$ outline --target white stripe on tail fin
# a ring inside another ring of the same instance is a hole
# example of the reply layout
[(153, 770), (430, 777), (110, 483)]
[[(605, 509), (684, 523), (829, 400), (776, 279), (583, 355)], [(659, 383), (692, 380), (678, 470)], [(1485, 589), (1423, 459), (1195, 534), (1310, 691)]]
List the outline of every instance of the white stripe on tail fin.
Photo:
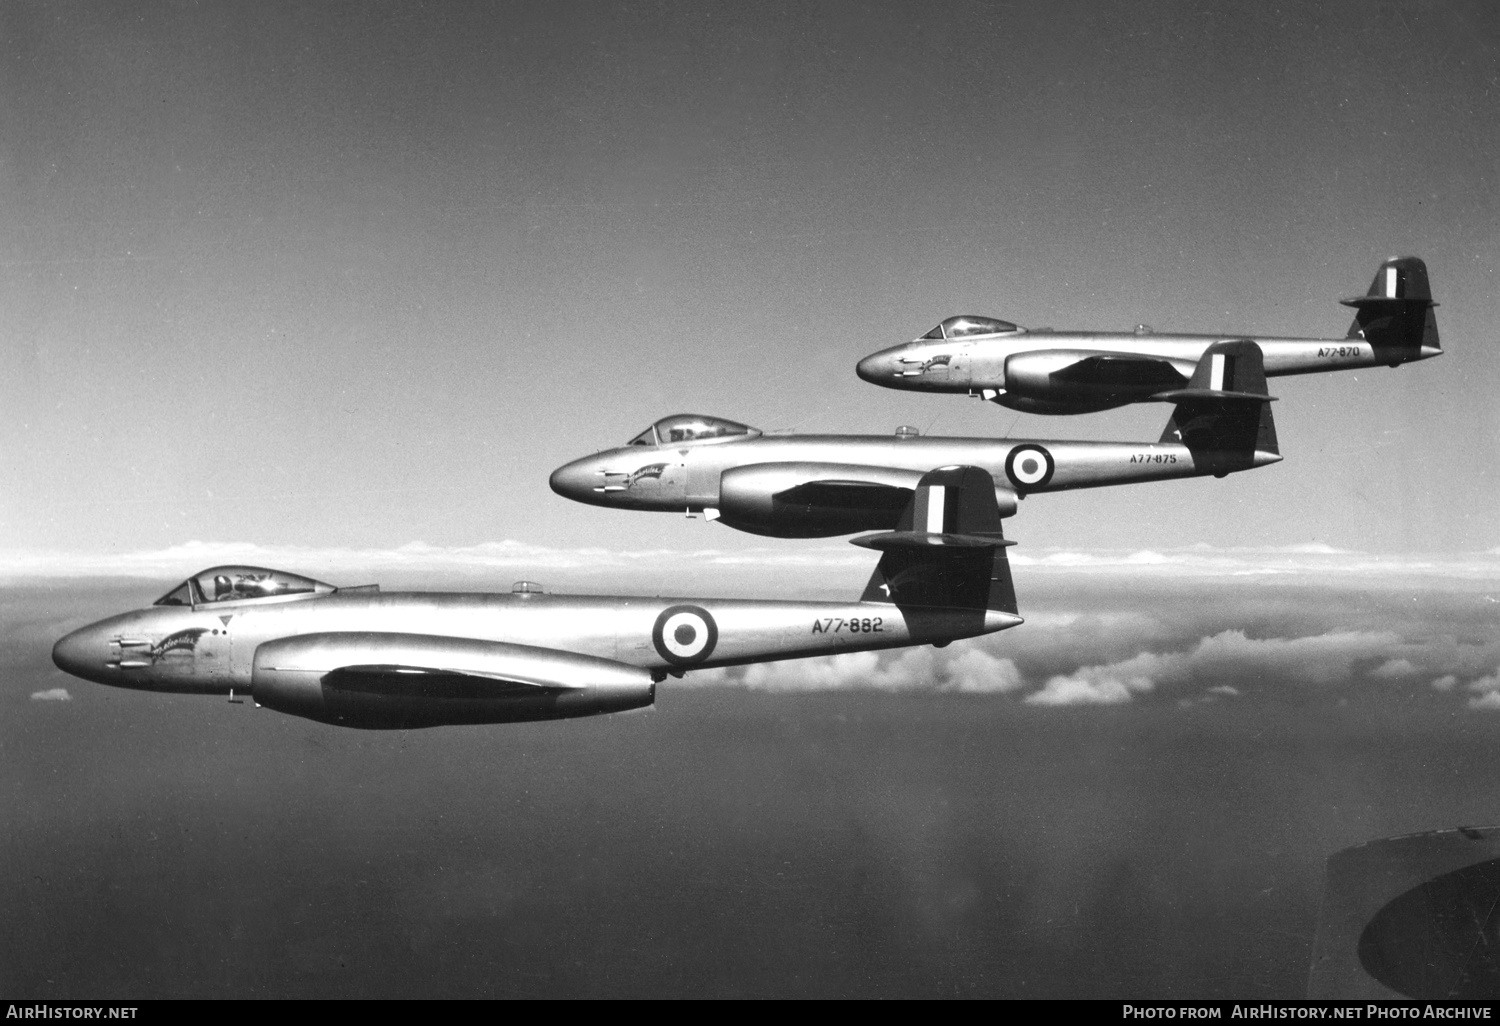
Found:
[(1225, 354), (1216, 352), (1211, 355), (1211, 363), (1209, 388), (1216, 391), (1222, 391), (1225, 387)]
[(942, 534), (944, 529), (944, 515), (945, 501), (947, 489), (941, 485), (927, 489), (926, 518), (925, 531), (934, 534)]

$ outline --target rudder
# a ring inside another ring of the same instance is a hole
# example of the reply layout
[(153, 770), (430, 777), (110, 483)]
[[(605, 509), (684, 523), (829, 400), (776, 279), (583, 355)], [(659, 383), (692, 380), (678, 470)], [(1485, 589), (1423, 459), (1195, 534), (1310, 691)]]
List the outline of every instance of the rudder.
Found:
[(993, 477), (986, 471), (969, 465), (938, 468), (924, 475), (898, 522), (896, 530), (853, 538), (851, 543), (882, 551), (881, 559), (860, 600), (900, 606), (910, 622), (921, 610), (963, 612), (986, 622), (988, 613), (1009, 614), (1013, 622), (1019, 622), (1015, 591), (1005, 547), (1014, 543), (1004, 539)]
[(1179, 443), (1191, 450), (1196, 464), (1218, 476), (1279, 460), (1279, 446), (1271, 411), (1262, 350), (1257, 344), (1247, 339), (1214, 343), (1205, 350), (1186, 388), (1157, 394), (1153, 399), (1176, 404), (1159, 442)]
[(1425, 347), (1435, 350), (1441, 349), (1427, 269), (1424, 261), (1415, 256), (1390, 258), (1382, 264), (1366, 295), (1340, 300), (1341, 304), (1355, 308), (1356, 314), (1346, 336), (1368, 341), (1376, 351), (1377, 358), (1389, 360), (1393, 366)]

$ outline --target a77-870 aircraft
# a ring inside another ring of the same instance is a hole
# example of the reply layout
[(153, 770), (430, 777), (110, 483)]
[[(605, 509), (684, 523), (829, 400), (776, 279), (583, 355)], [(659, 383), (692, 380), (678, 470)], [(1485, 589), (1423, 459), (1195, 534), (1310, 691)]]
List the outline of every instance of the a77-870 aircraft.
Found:
[(1165, 391), (1153, 398), (1173, 404), (1173, 412), (1159, 442), (1119, 442), (844, 435), (765, 435), (740, 423), (689, 414), (662, 419), (628, 444), (568, 463), (553, 473), (550, 486), (560, 495), (585, 503), (623, 509), (698, 513), (739, 530), (778, 537), (820, 537), (892, 527), (923, 473), (939, 465), (962, 464), (984, 467), (997, 483), (997, 501), (1003, 517), (1015, 512), (1018, 499), (1032, 493), (1230, 473), (1280, 461), (1259, 346), (1246, 340), (1209, 345), (1185, 388)]
[(205, 694), (251, 693), (257, 705), (327, 723), (369, 730), (566, 718), (627, 710), (653, 704), (657, 682), (692, 669), (951, 641), (1020, 625), (992, 478), (980, 468), (955, 466), (924, 475), (895, 530), (852, 539), (882, 553), (875, 571), (858, 601), (832, 602), (547, 595), (523, 583), (509, 594), (381, 593), (375, 586), (342, 589), (293, 574), (253, 567), (218, 567), (195, 574), (146, 609), (112, 617), (68, 634), (54, 645), (54, 663), (69, 674), (104, 684), (152, 691)]
[(1275, 338), (1250, 335), (1152, 333), (1142, 327), (1134, 333), (1027, 330), (1009, 322), (978, 316), (950, 317), (919, 339), (872, 354), (859, 362), (856, 373), (866, 381), (894, 389), (967, 393), (1019, 411), (1046, 414), (1078, 414), (1149, 400), (1158, 393), (1181, 387), (1206, 348), (1217, 341), (1242, 338), (1260, 344), (1266, 374), (1272, 376), (1391, 366), (1442, 355), (1425, 263), (1417, 257), (1396, 257), (1381, 265), (1366, 295), (1340, 301), (1357, 311), (1344, 339)]

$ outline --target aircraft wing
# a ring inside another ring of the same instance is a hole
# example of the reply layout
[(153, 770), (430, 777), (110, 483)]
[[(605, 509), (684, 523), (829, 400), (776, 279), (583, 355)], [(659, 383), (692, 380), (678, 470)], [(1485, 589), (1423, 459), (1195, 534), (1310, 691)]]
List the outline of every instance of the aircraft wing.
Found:
[(581, 689), (583, 685), (523, 677), (519, 675), (435, 667), (420, 667), (389, 664), (344, 666), (330, 671), (321, 677), (321, 683), (336, 690), (374, 694), (437, 698), (487, 698), (524, 695), (549, 690)]
[(826, 479), (808, 481), (771, 494), (774, 501), (795, 505), (805, 505), (831, 509), (887, 509), (900, 512), (911, 499), (921, 474), (912, 473), (910, 485), (886, 480)]
[(258, 705), (323, 722), (370, 729), (396, 729), (447, 724), (511, 722), (597, 714), (643, 707), (654, 701), (655, 678), (650, 669), (560, 650), (466, 638), (379, 632), (329, 632), (292, 636), (260, 645), (253, 660), (251, 691)]
[(312, 682), (338, 690), (355, 690), (374, 694), (464, 697), (496, 697), (539, 690), (570, 690), (651, 680), (647, 670), (611, 660), (551, 649), (466, 638), (393, 633), (331, 632), (295, 636), (262, 644), (255, 654), (253, 674), (256, 685), (276, 678)]
[(1177, 387), (1193, 373), (1194, 365), (1190, 363), (1184, 364), (1164, 358), (1135, 354), (1094, 354), (1079, 359), (1053, 372), (1053, 380), (1070, 384), (1134, 387), (1158, 384), (1164, 387)]

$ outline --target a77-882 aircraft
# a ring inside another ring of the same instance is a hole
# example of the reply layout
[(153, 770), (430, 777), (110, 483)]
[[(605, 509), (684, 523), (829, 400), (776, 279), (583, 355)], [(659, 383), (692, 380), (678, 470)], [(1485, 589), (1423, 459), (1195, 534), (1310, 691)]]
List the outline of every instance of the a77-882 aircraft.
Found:
[(118, 615), (72, 632), (57, 642), (52, 655), (58, 668), (84, 679), (125, 688), (195, 694), (251, 693), (257, 705), (327, 723), (373, 730), (566, 718), (627, 710), (653, 704), (657, 682), (692, 669), (923, 644), (939, 645), (1020, 625), (992, 477), (981, 469), (954, 465), (924, 475), (894, 530), (852, 540), (882, 553), (875, 571), (858, 601), (828, 602), (550, 595), (524, 583), (508, 594), (382, 593), (375, 587), (339, 588), (297, 575), (254, 567), (219, 567), (197, 573), (145, 609)]

